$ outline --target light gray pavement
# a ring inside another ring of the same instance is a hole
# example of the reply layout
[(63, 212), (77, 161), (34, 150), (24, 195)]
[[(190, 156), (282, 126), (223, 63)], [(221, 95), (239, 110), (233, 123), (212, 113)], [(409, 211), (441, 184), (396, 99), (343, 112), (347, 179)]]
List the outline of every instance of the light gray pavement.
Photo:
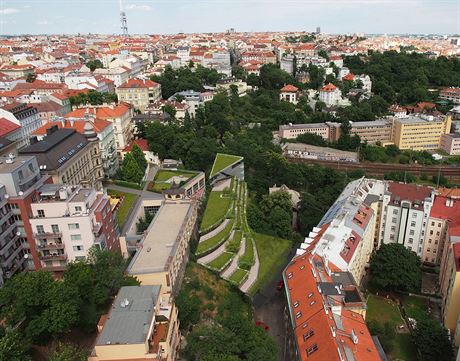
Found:
[(227, 179), (214, 185), (212, 191), (222, 191), (226, 188), (230, 188), (231, 184), (231, 179)]
[(198, 259), (198, 263), (199, 263), (203, 265), (208, 263), (212, 261), (221, 255), (225, 250), (226, 245), (233, 237), (234, 233), (233, 229), (228, 239), (220, 246), (215, 250), (209, 254)]
[(247, 279), (240, 287), (241, 291), (245, 293), (247, 293), (253, 284), (254, 284), (258, 277), (260, 264), (259, 265), (259, 260), (257, 251), (257, 247), (255, 246), (255, 242), (252, 240), (254, 251), (255, 261), (254, 265), (251, 268)]
[(244, 254), (245, 248), (245, 244), (246, 240), (242, 239), (240, 246), (240, 248), (237, 254), (233, 259), (231, 263), (220, 275), (224, 278), (229, 278), (234, 272), (237, 269), (238, 265), (238, 261), (240, 257)]
[(210, 232), (207, 233), (200, 237), (199, 242), (202, 242), (210, 238), (211, 238), (219, 233), (226, 227), (230, 220), (231, 219), (224, 219), (224, 221), (216, 228)]

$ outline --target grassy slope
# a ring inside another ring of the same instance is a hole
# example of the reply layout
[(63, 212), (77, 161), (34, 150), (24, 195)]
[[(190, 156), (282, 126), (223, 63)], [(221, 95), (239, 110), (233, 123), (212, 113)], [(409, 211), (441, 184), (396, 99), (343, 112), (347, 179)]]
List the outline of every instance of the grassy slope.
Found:
[(123, 226), (126, 220), (126, 218), (130, 210), (134, 205), (136, 201), (137, 197), (137, 195), (129, 193), (125, 193), (112, 190), (108, 190), (109, 195), (118, 197), (125, 196), (124, 200), (119, 207), (116, 214), (116, 218), (117, 224), (121, 227)]
[(234, 163), (242, 159), (242, 157), (238, 156), (224, 154), (218, 153), (216, 156), (210, 175), (210, 177), (212, 177), (217, 173)]
[(227, 212), (229, 207), (231, 203), (231, 199), (230, 196), (226, 196), (222, 197), (223, 192), (214, 191), (210, 193), (207, 205), (203, 217), (200, 229), (203, 230), (211, 226), (220, 219), (224, 217)]

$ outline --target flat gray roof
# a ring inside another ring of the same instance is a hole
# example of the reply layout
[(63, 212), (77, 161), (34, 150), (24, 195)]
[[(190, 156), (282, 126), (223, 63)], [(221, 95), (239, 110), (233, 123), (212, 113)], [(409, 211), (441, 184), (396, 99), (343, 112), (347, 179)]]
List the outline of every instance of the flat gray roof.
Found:
[(7, 156), (1, 156), (0, 159), (0, 173), (10, 173), (14, 171), (19, 168), (23, 167), (24, 163), (29, 161), (35, 157), (33, 156), (17, 156), (13, 159), (13, 163), (9, 163), (5, 162), (10, 158)]
[(326, 153), (336, 155), (350, 156), (355, 157), (357, 156), (357, 152), (344, 151), (333, 148), (316, 146), (302, 143), (295, 143), (287, 142), (284, 147), (288, 150), (316, 152), (317, 153), (321, 153), (325, 154)]
[(177, 248), (178, 242), (178, 236), (181, 234), (183, 226), (187, 220), (193, 203), (186, 201), (179, 202), (165, 202), (157, 213), (154, 219), (147, 230), (147, 234), (144, 239), (141, 245), (141, 249), (139, 249), (128, 267), (128, 274), (142, 274), (165, 271), (169, 258), (173, 256)]
[(146, 339), (152, 319), (155, 315), (154, 308), (157, 302), (160, 292), (161, 286), (156, 285), (152, 286), (126, 286), (121, 288), (113, 304), (102, 331), (97, 340), (96, 345), (133, 344), (144, 343)]
[(327, 127), (327, 124), (325, 123), (309, 123), (305, 124), (302, 124), (282, 125), (281, 124), (279, 128), (282, 130), (291, 129), (295, 129), (314, 128)]

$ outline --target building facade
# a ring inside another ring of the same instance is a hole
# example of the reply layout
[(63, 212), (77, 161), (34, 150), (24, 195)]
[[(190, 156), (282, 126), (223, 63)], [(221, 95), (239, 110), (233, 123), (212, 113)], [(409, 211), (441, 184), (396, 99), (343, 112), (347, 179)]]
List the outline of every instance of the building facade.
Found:
[(145, 109), (151, 104), (161, 99), (161, 85), (150, 80), (131, 79), (117, 87), (116, 91), (119, 101), (125, 102), (133, 105), (134, 107), (142, 112), (145, 112)]
[(0, 109), (0, 118), (4, 118), (17, 125), (21, 127), (21, 138), (18, 142), (18, 148), (25, 146), (29, 144), (29, 139), (32, 133), (42, 125), (42, 120), (39, 113), (37, 109), (31, 105), (27, 104), (19, 103), (12, 103), (7, 105)]

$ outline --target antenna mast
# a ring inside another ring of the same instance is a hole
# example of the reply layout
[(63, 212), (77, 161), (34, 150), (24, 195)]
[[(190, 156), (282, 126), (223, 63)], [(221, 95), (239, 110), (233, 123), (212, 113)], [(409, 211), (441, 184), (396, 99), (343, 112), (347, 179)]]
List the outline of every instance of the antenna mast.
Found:
[(120, 10), (120, 17), (122, 34), (123, 36), (127, 36), (128, 34), (127, 17), (122, 5), (122, 0), (119, 0)]

